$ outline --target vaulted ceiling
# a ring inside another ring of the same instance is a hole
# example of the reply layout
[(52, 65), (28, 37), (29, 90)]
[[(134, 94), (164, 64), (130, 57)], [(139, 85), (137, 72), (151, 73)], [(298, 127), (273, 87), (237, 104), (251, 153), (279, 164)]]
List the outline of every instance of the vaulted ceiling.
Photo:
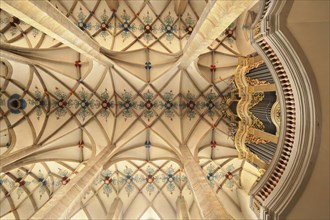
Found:
[[(80, 29), (82, 35), (87, 35), (101, 47), (101, 52), (116, 64), (109, 67), (66, 46), (65, 42), (57, 40), (3, 10), (0, 13), (0, 28), (2, 44), (0, 85), (1, 141), (0, 152), (3, 159), (17, 155), (18, 161), (4, 165), (0, 178), (1, 218), (27, 218), (33, 215), (55, 192), (84, 167), (87, 161), (106, 146), (115, 145), (115, 150), (105, 169), (82, 200), (80, 209), (74, 211), (77, 218), (105, 218), (108, 204), (118, 196), (123, 200), (124, 218), (175, 218), (175, 202), (179, 195), (184, 195), (191, 213), (199, 214), (182, 167), (179, 147), (186, 144), (193, 154), (200, 159), (200, 164), (216, 193), (237, 219), (252, 215), (248, 208), (248, 192), (259, 175), (257, 169), (243, 160), (237, 159), (237, 153), (233, 142), (232, 123), (228, 117), (229, 103), (225, 101), (234, 87), (233, 79), (238, 59), (254, 52), (249, 43), (245, 32), (252, 20), (253, 13), (245, 13), (228, 27), (188, 68), (181, 68), (178, 62), (203, 10), (208, 1), (188, 1), (184, 9), (177, 8), (174, 1), (119, 1), (118, 6), (111, 1), (50, 0), (50, 3)], [(227, 172), (231, 172), (234, 177), (229, 179), (225, 177)], [(148, 175), (152, 175), (154, 179), (148, 183)], [(127, 184), (128, 175), (133, 182)], [(29, 153), (19, 157), (23, 151)]]

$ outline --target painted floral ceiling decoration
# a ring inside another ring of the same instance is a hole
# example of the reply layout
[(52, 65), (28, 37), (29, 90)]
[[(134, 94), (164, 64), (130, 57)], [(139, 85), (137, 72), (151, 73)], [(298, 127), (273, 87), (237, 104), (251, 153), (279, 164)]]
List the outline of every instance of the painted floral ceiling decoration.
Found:
[[(185, 175), (176, 163), (168, 161), (141, 162), (132, 160), (134, 161), (123, 162), (119, 162), (102, 171), (101, 173), (94, 182), (90, 191), (86, 192), (83, 200), (83, 204), (86, 205), (92, 202), (94, 197), (100, 197), (102, 202), (111, 201), (112, 198), (123, 194), (123, 200), (132, 203), (139, 200), (141, 195), (150, 201), (157, 199), (157, 195), (162, 194), (167, 194), (170, 198), (174, 198), (184, 190), (188, 190), (189, 191), (187, 179)], [(168, 205), (172, 206), (176, 204), (170, 200), (166, 200), (163, 205)], [(189, 192), (190, 198), (192, 196)]]
[[(39, 208), (37, 206), (42, 206), (58, 189), (64, 185), (80, 171), (84, 166), (78, 163), (48, 162), (43, 162), (30, 165), (24, 166), (6, 173), (2, 173), (0, 176), (0, 187), (5, 196), (0, 199), (1, 209), (1, 213), (14, 212), (14, 216), (17, 217), (24, 218), (24, 216), (28, 217), (30, 212)], [(26, 205), (25, 201), (33, 201), (29, 205), (31, 209), (29, 212), (22, 211), (23, 206)], [(53, 170), (54, 166), (57, 170)]]
[(2, 33), (1, 38), (6, 42), (10, 44), (22, 47), (33, 48), (41, 48), (58, 47), (63, 44), (53, 38), (43, 33), (37, 29), (32, 26), (27, 24), (16, 17), (7, 13), (3, 9), (0, 12), (0, 32)]
[(183, 15), (179, 18), (174, 12), (174, 1), (165, 0), (161, 3), (154, 1), (133, 1), (127, 0), (121, 1), (117, 10), (113, 10), (105, 1), (73, 1), (51, 0), (50, 2), (61, 12), (71, 20), (83, 31), (102, 46), (108, 49), (116, 51), (128, 51), (148, 47), (160, 51), (168, 53), (174, 53), (180, 51), (183, 47), (192, 31), (200, 15), (202, 7), (205, 7), (205, 2), (198, 3), (188, 3), (187, 7)]

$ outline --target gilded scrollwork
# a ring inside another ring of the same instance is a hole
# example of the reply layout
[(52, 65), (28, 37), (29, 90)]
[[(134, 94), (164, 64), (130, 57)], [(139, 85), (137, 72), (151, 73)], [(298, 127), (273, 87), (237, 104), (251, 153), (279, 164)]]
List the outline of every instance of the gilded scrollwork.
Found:
[(259, 34), (260, 34), (261, 30), (261, 22), (258, 22), (255, 26), (253, 30), (253, 35), (255, 36)]
[(257, 93), (252, 93), (251, 96), (252, 99), (249, 104), (249, 109), (250, 109), (255, 106), (259, 103), (264, 99), (264, 93), (262, 92), (255, 92)]
[(260, 144), (264, 144), (268, 143), (268, 141), (262, 138), (258, 137), (256, 137), (256, 136), (252, 134), (249, 134), (246, 136), (245, 143), (250, 144), (248, 143)]
[(264, 80), (254, 79), (251, 78), (246, 76), (246, 80), (249, 85), (252, 86), (265, 85), (269, 85), (270, 83)]
[(262, 121), (252, 114), (252, 112), (249, 112), (250, 118), (251, 116), (252, 122), (251, 127), (264, 131), (265, 129), (265, 127)]

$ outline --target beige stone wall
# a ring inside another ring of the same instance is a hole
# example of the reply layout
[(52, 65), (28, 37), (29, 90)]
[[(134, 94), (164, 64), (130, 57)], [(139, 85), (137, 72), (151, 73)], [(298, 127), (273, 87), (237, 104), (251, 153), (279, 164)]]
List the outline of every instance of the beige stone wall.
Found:
[(322, 119), (320, 124), (321, 128), (321, 142), (317, 158), (310, 179), (307, 183), (301, 190), (301, 194), (295, 198), (294, 205), (287, 215), (286, 219), (330, 219), (329, 212), (329, 152), (329, 119), (329, 40), (329, 11), (330, 5), (329, 1), (320, 0), (311, 1), (295, 0), (289, 13), (287, 25), (290, 32), (296, 40), (293, 45), (299, 44), (312, 70), (307, 72), (314, 76), (321, 98), (320, 105), (322, 113)]

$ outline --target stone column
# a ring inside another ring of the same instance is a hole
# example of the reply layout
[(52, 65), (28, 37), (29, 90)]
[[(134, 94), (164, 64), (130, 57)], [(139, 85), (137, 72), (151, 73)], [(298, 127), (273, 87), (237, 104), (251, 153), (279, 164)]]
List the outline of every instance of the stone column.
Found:
[(227, 213), (222, 204), (218, 199), (215, 193), (211, 187), (205, 176), (203, 171), (198, 162), (193, 156), (191, 152), (188, 147), (184, 145), (180, 147), (181, 152), (182, 156), (181, 160), (184, 166), (184, 170), (186, 174), (199, 209), (201, 210), (202, 217), (205, 219), (217, 219), (215, 220), (224, 219), (232, 219), (232, 217)]
[(8, 172), (10, 169), (10, 165), (14, 164), (16, 162), (20, 159), (29, 155), (35, 152), (40, 149), (40, 146), (38, 145), (32, 145), (34, 146), (27, 147), (20, 150), (18, 150), (5, 156), (1, 157), (0, 164), (0, 172)]
[(106, 219), (111, 220), (117, 220), (121, 219), (122, 213), (123, 202), (122, 201), (120, 198), (115, 198), (115, 199), (112, 203), (108, 212), (107, 215)]
[[(47, 1), (33, 0), (28, 1), (18, 0), (20, 1), (5, 0), (1, 0), (0, 8), (4, 10), (13, 15), (14, 15), (21, 20), (33, 26), (44, 33), (52, 37), (90, 58), (104, 64), (109, 65), (114, 65), (109, 59), (99, 52), (101, 47), (86, 34), (83, 34), (81, 30), (71, 21), (51, 4)], [(108, 4), (111, 3), (115, 8), (115, 1), (107, 0)]]
[(107, 161), (109, 153), (113, 150), (114, 146), (110, 147), (106, 147), (95, 157), (89, 160), (83, 170), (76, 175), (67, 185), (61, 187), (47, 203), (41, 208), (37, 211), (31, 219), (67, 219), (70, 217), (71, 211), (76, 205), (76, 204), (81, 202), (82, 197), (88, 188), (93, 182), (96, 177), (103, 168), (103, 166)]
[(181, 66), (185, 68), (189, 66), (191, 62), (197, 59), (199, 55), (205, 52), (207, 48), (223, 31), (234, 21), (246, 10), (253, 6), (257, 1), (255, 0), (239, 0), (223, 1), (213, 0), (208, 2), (201, 15), (183, 51), (184, 52), (181, 61)]
[(191, 219), (190, 214), (188, 209), (187, 204), (183, 196), (180, 195), (177, 199), (176, 203), (177, 219), (182, 220), (189, 220)]

